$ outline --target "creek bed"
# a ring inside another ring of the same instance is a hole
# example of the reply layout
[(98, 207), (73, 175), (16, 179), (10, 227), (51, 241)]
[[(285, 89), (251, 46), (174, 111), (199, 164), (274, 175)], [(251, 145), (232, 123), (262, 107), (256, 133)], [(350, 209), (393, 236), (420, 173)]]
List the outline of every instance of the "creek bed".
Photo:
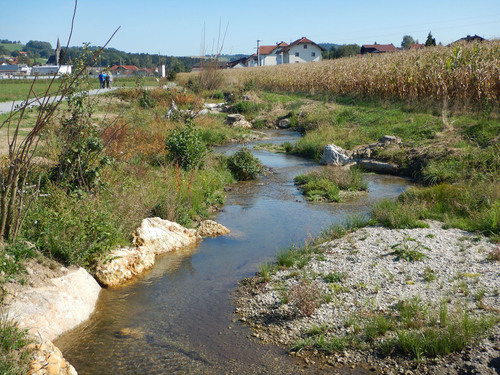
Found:
[[(302, 244), (305, 239), (315, 236), (332, 224), (342, 222), (347, 216), (368, 214), (374, 202), (383, 198), (396, 197), (410, 184), (408, 180), (396, 177), (370, 174), (365, 176), (369, 184), (367, 193), (352, 201), (334, 204), (317, 204), (306, 202), (292, 180), (295, 176), (309, 171), (318, 164), (298, 157), (253, 149), (254, 154), (267, 166), (271, 168), (271, 173), (254, 181), (238, 183), (227, 194), (226, 204), (215, 220), (229, 228), (231, 235), (204, 239), (198, 247), (166, 254), (158, 258), (153, 268), (138, 279), (120, 287), (105, 289), (101, 292), (96, 312), (86, 323), (59, 338), (55, 343), (80, 374), (210, 374), (231, 373), (248, 374), (271, 373), (275, 374), (322, 373), (315, 366), (305, 367), (302, 361), (288, 356), (286, 350), (275, 346), (259, 344), (248, 328), (238, 321), (231, 295), (239, 280), (254, 275), (262, 263), (274, 260), (276, 252), (293, 244)], [(294, 132), (273, 131), (263, 143), (293, 141), (299, 136)], [(242, 145), (230, 145), (217, 151), (231, 153)], [(369, 373), (369, 370), (360, 369), (345, 369), (343, 373)], [(245, 145), (250, 148), (259, 141)]]

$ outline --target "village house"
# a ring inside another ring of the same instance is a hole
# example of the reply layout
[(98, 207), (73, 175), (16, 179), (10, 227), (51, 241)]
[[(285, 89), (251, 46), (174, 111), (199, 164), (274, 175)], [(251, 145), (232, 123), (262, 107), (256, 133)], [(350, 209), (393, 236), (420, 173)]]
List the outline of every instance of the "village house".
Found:
[(237, 68), (263, 66), (270, 66), (293, 63), (317, 62), (322, 60), (322, 53), (325, 49), (312, 41), (304, 37), (303, 37), (289, 44), (285, 43), (283, 41), (274, 45), (265, 45), (259, 46), (258, 52), (244, 59), (240, 59), (232, 62), (227, 65), (228, 68)]
[(360, 53), (363, 55), (363, 54), (382, 53), (392, 52), (396, 52), (399, 50), (392, 43), (391, 44), (387, 44), (383, 45), (383, 44), (362, 45)]
[(280, 53), (282, 54), (282, 60), (284, 64), (300, 63), (311, 62), (318, 62), (322, 60), (322, 52), (327, 50), (326, 49), (318, 45), (305, 37), (303, 37), (280, 49)]
[(138, 66), (132, 65), (115, 65), (110, 68), (111, 72), (117, 76), (122, 75), (144, 76), (153, 74), (153, 71), (151, 69), (141, 68), (136, 67)]

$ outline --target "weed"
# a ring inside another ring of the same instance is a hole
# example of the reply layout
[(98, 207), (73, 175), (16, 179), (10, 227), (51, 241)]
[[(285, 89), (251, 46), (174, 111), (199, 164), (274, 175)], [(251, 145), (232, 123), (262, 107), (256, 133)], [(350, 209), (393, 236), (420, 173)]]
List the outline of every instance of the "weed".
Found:
[(334, 272), (323, 276), (323, 280), (328, 283), (337, 283), (342, 281), (345, 277), (344, 273), (340, 272)]
[(437, 278), (436, 272), (437, 274), (437, 272), (428, 266), (424, 269), (424, 271), (422, 276), (425, 282), (429, 283), (436, 280)]
[(271, 278), (271, 267), (269, 263), (267, 262), (266, 262), (262, 264), (259, 269), (259, 273), (262, 278), (264, 282), (268, 282)]
[(488, 254), (487, 259), (490, 261), (500, 262), (500, 247), (498, 246), (496, 246), (495, 249), (494, 249)]
[(289, 291), (289, 300), (292, 305), (297, 309), (297, 311), (306, 316), (311, 316), (315, 312), (316, 308), (320, 306), (322, 300), (323, 292), (318, 282), (306, 280), (302, 280), (292, 286)]
[(365, 335), (368, 342), (372, 342), (378, 337), (384, 335), (390, 328), (391, 330), (392, 324), (391, 319), (383, 315), (379, 315), (377, 314), (366, 323), (364, 330)]
[[(397, 260), (403, 259), (409, 262), (419, 261), (426, 257), (426, 255), (420, 251), (421, 249), (430, 250), (430, 249), (426, 247), (416, 240), (409, 237), (404, 236), (403, 241), (390, 247), (394, 251), (389, 254), (395, 255)], [(414, 245), (410, 244), (410, 242), (414, 242)]]

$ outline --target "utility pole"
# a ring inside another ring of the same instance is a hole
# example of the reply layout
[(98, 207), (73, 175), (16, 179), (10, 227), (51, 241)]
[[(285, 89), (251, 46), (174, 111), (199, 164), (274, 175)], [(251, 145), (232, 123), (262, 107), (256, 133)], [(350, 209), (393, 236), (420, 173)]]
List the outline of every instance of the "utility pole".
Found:
[(257, 40), (257, 66), (260, 66), (260, 46), (259, 48), (261, 40)]

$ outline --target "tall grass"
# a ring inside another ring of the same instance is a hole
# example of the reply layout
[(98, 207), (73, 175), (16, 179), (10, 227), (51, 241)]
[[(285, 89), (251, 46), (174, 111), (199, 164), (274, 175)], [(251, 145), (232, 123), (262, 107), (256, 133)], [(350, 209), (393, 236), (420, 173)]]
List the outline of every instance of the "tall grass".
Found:
[(442, 46), (389, 54), (371, 55), (325, 61), (313, 64), (295, 64), (255, 69), (244, 69), (227, 72), (228, 77), (239, 79), (242, 83), (251, 82), (258, 87), (266, 89), (293, 92), (322, 93), (333, 95), (343, 95), (389, 99), (399, 98), (408, 101), (429, 99), (440, 102), (447, 99), (449, 104), (460, 103), (489, 106), (500, 99), (500, 41), (480, 43), (473, 43), (448, 47)]

